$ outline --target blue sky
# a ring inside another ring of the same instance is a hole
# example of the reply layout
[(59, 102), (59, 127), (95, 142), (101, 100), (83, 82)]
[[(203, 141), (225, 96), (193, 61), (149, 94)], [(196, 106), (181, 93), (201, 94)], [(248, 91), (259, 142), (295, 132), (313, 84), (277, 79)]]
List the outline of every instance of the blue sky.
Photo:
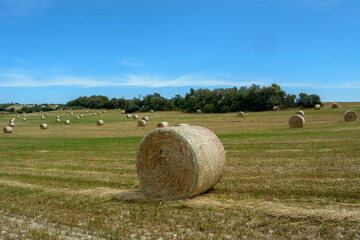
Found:
[(130, 98), (157, 92), (166, 97), (171, 97), (177, 94), (184, 95), (191, 88), (209, 88), (249, 86), (254, 83), (264, 87), (276, 82), (288, 93), (297, 94), (301, 92), (319, 94), (322, 101), (360, 101), (360, 0), (304, 0), (300, 1), (286, 0), (183, 0), (0, 0), (0, 103), (10, 102), (31, 103), (65, 103), (80, 96), (100, 95)]

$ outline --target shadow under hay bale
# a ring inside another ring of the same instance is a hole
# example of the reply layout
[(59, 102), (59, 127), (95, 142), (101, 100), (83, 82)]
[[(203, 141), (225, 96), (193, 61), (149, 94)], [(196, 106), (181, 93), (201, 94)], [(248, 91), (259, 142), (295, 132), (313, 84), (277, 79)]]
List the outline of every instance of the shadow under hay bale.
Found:
[(350, 111), (346, 111), (344, 114), (344, 119), (346, 122), (355, 121), (357, 120), (357, 115), (355, 111), (349, 110)]
[(213, 132), (203, 127), (195, 126), (188, 126), (186, 127), (176, 127), (155, 129), (145, 136), (138, 149), (136, 165), (139, 179), (142, 185), (149, 194), (153, 197), (165, 199), (184, 199), (193, 197), (206, 191), (212, 188), (219, 182), (222, 177), (225, 166), (225, 151), (221, 142)]

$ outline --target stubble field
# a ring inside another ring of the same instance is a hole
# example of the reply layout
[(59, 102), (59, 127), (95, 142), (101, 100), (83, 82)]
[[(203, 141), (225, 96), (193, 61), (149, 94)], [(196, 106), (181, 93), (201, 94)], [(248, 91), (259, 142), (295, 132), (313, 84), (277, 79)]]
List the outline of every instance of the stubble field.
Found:
[[(39, 114), (26, 114), (28, 120), (16, 119), (12, 134), (0, 134), (0, 239), (360, 239), (360, 121), (344, 122), (343, 113), (350, 109), (360, 114), (360, 103), (340, 103), (340, 109), (332, 109), (329, 103), (319, 111), (305, 109), (305, 127), (301, 129), (290, 129), (287, 121), (296, 110), (245, 113), (245, 118), (237, 118), (236, 113), (218, 114), (189, 114), (174, 112), (137, 113), (140, 117), (147, 116), (151, 119), (145, 128), (137, 127), (137, 120), (127, 119), (120, 112), (112, 110), (98, 116), (91, 115), (96, 110), (76, 110), (73, 117), (66, 112), (54, 111), (42, 121)], [(136, 152), (141, 139), (161, 121), (167, 121), (171, 126), (181, 123), (207, 127), (216, 133), (225, 147), (227, 163), (223, 178), (215, 188), (207, 193), (188, 200), (162, 201), (148, 197), (142, 190), (137, 177), (135, 165)], [(0, 127), (7, 126), (14, 114), (0, 114)], [(40, 123), (48, 123), (49, 129), (40, 131)], [(104, 120), (104, 126), (99, 127), (95, 124), (98, 119)], [(63, 125), (66, 119), (72, 120), (70, 126)], [(79, 113), (85, 116), (79, 120), (74, 119)], [(57, 115), (61, 117), (61, 123), (54, 122)]]

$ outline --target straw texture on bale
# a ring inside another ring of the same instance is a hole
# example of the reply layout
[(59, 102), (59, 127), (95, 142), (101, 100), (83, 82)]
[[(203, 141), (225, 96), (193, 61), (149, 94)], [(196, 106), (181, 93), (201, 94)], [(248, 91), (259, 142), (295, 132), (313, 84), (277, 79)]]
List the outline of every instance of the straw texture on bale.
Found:
[(133, 119), (138, 119), (140, 117), (137, 115), (133, 115)]
[(8, 126), (4, 126), (6, 127), (3, 127), (3, 133), (12, 133), (12, 127)]
[(40, 129), (47, 129), (48, 127), (49, 126), (45, 123), (44, 123), (40, 125)]
[(11, 127), (15, 127), (15, 123), (14, 122), (10, 122), (9, 125)]
[(97, 126), (103, 126), (104, 125), (104, 121), (102, 120), (98, 120), (96, 123)]
[(244, 112), (241, 111), (237, 113), (237, 117), (244, 117), (244, 115), (245, 117)]
[(278, 106), (274, 106), (273, 109), (273, 111), (279, 111), (280, 109), (280, 107)]
[(199, 109), (195, 112), (199, 114), (201, 113), (201, 110)]
[(319, 104), (317, 104), (314, 106), (315, 110), (320, 110), (321, 109), (321, 105)]
[(145, 120), (142, 120), (138, 121), (137, 125), (140, 127), (142, 127), (146, 126), (146, 121)]
[(65, 120), (64, 124), (65, 122), (65, 125), (70, 125), (70, 120)]
[(333, 103), (332, 106), (333, 109), (335, 109), (339, 107), (337, 103)]
[(149, 118), (146, 116), (142, 117), (142, 120), (149, 121)]
[(56, 122), (60, 122), (61, 121), (59, 117), (58, 119), (57, 117)]
[(303, 117), (305, 116), (304, 112), (302, 110), (298, 110), (295, 114), (299, 115)]
[(184, 123), (179, 123), (181, 124), (176, 124), (175, 127), (186, 127), (191, 125)]
[(300, 115), (296, 114), (292, 116), (291, 116), (288, 123), (291, 128), (303, 128), (305, 123), (305, 118)]
[(157, 124), (157, 127), (168, 127), (169, 125), (169, 123), (167, 122), (161, 122)]
[(213, 132), (203, 127), (195, 126), (181, 127), (160, 128), (154, 130), (144, 137), (137, 151), (137, 159), (136, 164), (138, 177), (142, 185), (150, 196), (167, 199), (184, 199), (192, 197), (202, 193), (212, 188), (219, 182), (222, 177), (225, 166), (225, 151), (221, 142)]
[(357, 115), (355, 111), (349, 110), (350, 111), (346, 111), (344, 114), (344, 118), (346, 122), (352, 121), (356, 121), (357, 119)]
[(129, 114), (127, 114), (126, 117), (127, 119), (131, 119), (133, 117)]

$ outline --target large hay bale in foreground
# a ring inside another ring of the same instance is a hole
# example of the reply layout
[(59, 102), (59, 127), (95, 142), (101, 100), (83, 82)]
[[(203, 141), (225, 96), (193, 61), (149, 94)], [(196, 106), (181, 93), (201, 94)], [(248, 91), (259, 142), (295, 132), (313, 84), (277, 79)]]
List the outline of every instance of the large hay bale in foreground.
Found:
[(142, 120), (145, 120), (146, 122), (150, 120), (149, 119), (147, 116), (142, 117)]
[(138, 119), (140, 117), (137, 115), (133, 115), (133, 119)]
[(65, 122), (65, 125), (70, 125), (70, 120), (65, 120), (64, 124)]
[(305, 116), (305, 114), (302, 110), (298, 110), (295, 114), (299, 115), (303, 117)]
[(151, 131), (148, 135), (144, 137), (138, 149), (136, 165), (139, 179), (142, 185), (151, 196), (167, 199), (186, 199), (202, 193), (212, 188), (219, 182), (222, 177), (226, 160), (224, 147), (216, 135), (211, 131), (203, 127), (195, 126), (189, 126), (187, 127), (179, 127), (161, 128)]
[(201, 114), (201, 110), (199, 108), (196, 112), (197, 114)]
[(3, 133), (12, 133), (12, 127), (8, 126), (4, 126), (6, 127), (3, 127)]
[(96, 123), (97, 126), (103, 126), (104, 125), (104, 121), (102, 120), (98, 120)]
[(157, 127), (168, 127), (169, 125), (169, 123), (167, 122), (161, 122), (157, 124)]
[(346, 122), (352, 121), (356, 121), (357, 119), (357, 115), (355, 111), (349, 110), (350, 111), (346, 111), (344, 114), (344, 118)]
[(15, 127), (15, 123), (14, 122), (10, 122), (9, 125), (11, 127)]
[(47, 129), (48, 127), (49, 126), (45, 123), (44, 123), (40, 125), (40, 129)]
[(332, 106), (333, 109), (337, 109), (339, 107), (338, 103), (333, 103)]
[(241, 111), (237, 113), (237, 117), (244, 117), (244, 112)]
[(137, 125), (140, 127), (142, 127), (146, 126), (146, 121), (145, 120), (142, 120), (138, 121)]
[(314, 106), (315, 110), (320, 110), (321, 109), (321, 105), (319, 104), (317, 104)]
[(292, 116), (291, 116), (288, 122), (290, 127), (293, 128), (303, 128), (303, 127), (305, 123), (305, 118), (300, 115), (296, 114)]
[(280, 107), (278, 106), (274, 106), (273, 109), (273, 111), (279, 111), (280, 109)]

